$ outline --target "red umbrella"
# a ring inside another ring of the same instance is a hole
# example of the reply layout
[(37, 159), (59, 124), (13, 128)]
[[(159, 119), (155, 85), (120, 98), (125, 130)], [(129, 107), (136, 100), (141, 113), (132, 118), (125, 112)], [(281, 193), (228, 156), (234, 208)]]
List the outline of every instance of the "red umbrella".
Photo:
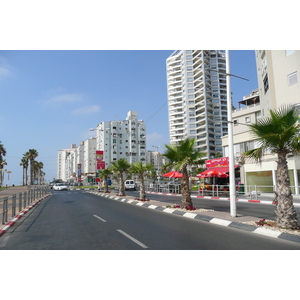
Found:
[(225, 178), (229, 177), (229, 175), (225, 173), (215, 170), (211, 169), (210, 169), (209, 169), (205, 171), (196, 175), (199, 178), (203, 178), (214, 177), (213, 184), (214, 186), (215, 184), (215, 177), (221, 178)]
[(162, 175), (162, 176), (172, 178), (182, 178), (183, 176), (183, 174), (177, 171), (173, 171), (168, 173)]
[(199, 178), (205, 178), (212, 177), (225, 178), (229, 177), (229, 175), (225, 173), (215, 170), (211, 169), (209, 169), (205, 171), (196, 175)]

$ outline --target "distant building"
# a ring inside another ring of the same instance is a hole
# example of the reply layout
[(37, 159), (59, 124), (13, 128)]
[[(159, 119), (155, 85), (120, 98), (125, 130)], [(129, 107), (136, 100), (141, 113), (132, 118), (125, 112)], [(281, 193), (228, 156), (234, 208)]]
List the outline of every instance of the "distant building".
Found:
[(130, 163), (141, 161), (141, 162), (146, 163), (146, 126), (142, 120), (138, 120), (138, 112), (134, 111), (129, 111), (126, 120), (120, 121), (102, 121), (97, 127), (96, 144), (97, 150), (103, 151), (103, 159), (106, 165), (106, 168), (110, 166), (111, 162), (114, 162), (122, 158), (124, 158)]
[(148, 151), (147, 154), (147, 158), (146, 156), (147, 163), (151, 163), (154, 167), (154, 171), (155, 171), (157, 175), (161, 175), (161, 168), (165, 163), (165, 159), (160, 152), (156, 151)]
[(57, 159), (57, 178), (55, 179), (60, 179), (64, 181), (68, 181), (72, 176), (74, 164), (75, 166), (76, 162), (75, 164), (76, 155), (75, 157), (76, 151), (76, 144), (72, 144), (70, 148), (66, 149), (58, 150)]

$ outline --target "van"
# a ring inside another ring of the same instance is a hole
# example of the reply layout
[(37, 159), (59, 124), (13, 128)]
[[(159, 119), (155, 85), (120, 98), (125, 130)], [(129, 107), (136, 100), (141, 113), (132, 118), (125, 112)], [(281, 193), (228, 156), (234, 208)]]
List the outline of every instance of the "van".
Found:
[(134, 181), (132, 180), (126, 180), (125, 183), (125, 190), (136, 190), (136, 185)]

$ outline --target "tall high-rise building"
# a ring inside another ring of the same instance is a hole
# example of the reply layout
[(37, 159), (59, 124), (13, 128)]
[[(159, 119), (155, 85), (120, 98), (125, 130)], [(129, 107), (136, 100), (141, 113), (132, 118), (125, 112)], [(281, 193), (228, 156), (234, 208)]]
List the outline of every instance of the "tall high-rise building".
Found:
[(228, 134), (227, 111), (226, 67), (226, 61), (225, 52), (221, 50), (177, 50), (171, 54), (166, 61), (167, 73), (168, 99), (169, 128), (170, 140), (171, 145), (188, 137), (192, 137), (196, 139), (196, 146), (200, 151), (205, 152), (207, 158), (213, 158), (218, 154), (222, 154), (222, 143), (221, 136)]

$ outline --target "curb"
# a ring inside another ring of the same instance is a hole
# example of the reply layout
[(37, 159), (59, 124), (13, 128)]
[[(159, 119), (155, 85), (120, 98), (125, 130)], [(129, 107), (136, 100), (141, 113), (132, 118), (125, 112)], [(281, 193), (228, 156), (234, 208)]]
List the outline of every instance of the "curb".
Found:
[[(300, 236), (269, 229), (252, 225), (245, 224), (221, 219), (207, 216), (195, 213), (179, 211), (179, 210), (171, 208), (166, 208), (154, 205), (139, 201), (128, 199), (122, 198), (118, 196), (112, 196), (94, 191), (90, 191), (90, 193), (114, 200), (130, 204), (141, 206), (152, 209), (167, 213), (173, 214), (189, 218), (203, 221), (222, 226), (234, 228), (243, 230), (266, 236), (295, 242), (300, 243)], [(178, 195), (177, 193), (173, 195)]]
[(31, 204), (31, 205), (27, 207), (12, 219), (8, 222), (2, 230), (0, 230), (0, 237), (4, 235), (7, 231), (10, 228), (15, 225), (18, 220), (22, 218), (25, 214), (35, 206), (42, 200), (51, 195), (53, 194), (49, 194), (37, 200)]

